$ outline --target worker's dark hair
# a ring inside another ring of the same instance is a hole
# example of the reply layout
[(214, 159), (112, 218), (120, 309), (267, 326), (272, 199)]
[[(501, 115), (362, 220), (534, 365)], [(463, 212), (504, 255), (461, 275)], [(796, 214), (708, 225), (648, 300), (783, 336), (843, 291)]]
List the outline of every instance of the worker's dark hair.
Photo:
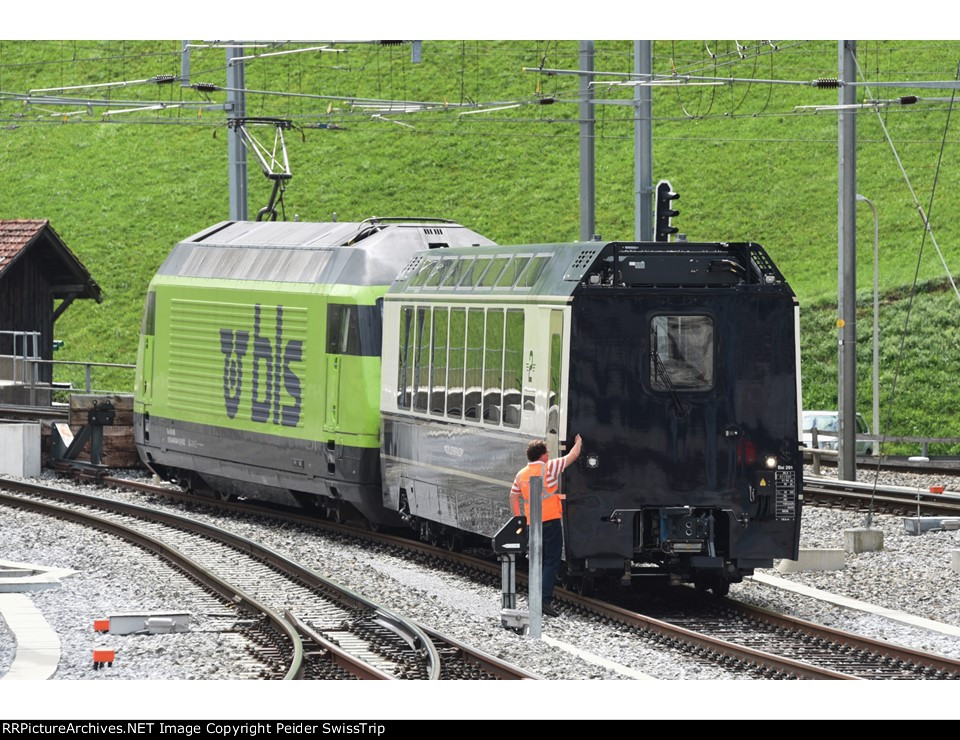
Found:
[(528, 461), (533, 462), (538, 461), (543, 455), (547, 453), (547, 448), (545, 443), (541, 438), (530, 442), (528, 445), (526, 453)]

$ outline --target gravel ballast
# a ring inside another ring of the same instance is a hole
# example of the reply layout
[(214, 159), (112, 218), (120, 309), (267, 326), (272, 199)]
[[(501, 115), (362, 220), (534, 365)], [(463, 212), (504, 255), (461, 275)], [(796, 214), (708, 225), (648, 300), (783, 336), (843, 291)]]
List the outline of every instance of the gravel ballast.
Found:
[[(220, 634), (214, 621), (225, 609), (190, 581), (136, 547), (82, 527), (5, 507), (0, 523), (5, 559), (74, 569), (80, 572), (63, 580), (62, 587), (33, 594), (34, 601), (61, 638), (64, 653), (56, 679), (195, 679), (244, 677), (229, 655), (239, 648)], [(629, 676), (586, 661), (552, 645), (508, 632), (499, 625), (499, 588), (441, 570), (427, 569), (384, 551), (298, 526), (220, 516), (191, 508), (191, 515), (218, 523), (311, 565), (323, 574), (425, 624), (548, 679), (624, 679)], [(771, 575), (953, 625), (960, 625), (960, 593), (949, 560), (949, 550), (960, 548), (960, 532), (906, 536), (900, 517), (874, 516), (874, 525), (884, 530), (884, 552), (846, 556), (846, 569), (832, 573), (782, 574), (770, 570)], [(605, 625), (586, 617), (566, 614), (547, 620), (543, 634), (638, 672), (662, 679), (728, 679), (734, 676), (671, 652), (635, 643), (622, 627)], [(731, 596), (805, 618), (928, 651), (960, 657), (960, 640), (747, 581), (731, 587)], [(95, 636), (92, 620), (113, 613), (142, 610), (190, 611), (195, 618), (190, 633), (147, 636)], [(809, 507), (804, 512), (801, 547), (843, 547), (843, 529), (862, 526), (864, 515)], [(112, 669), (91, 670), (92, 647), (115, 647), (119, 659)], [(0, 667), (9, 666), (13, 648), (10, 633), (0, 626)], [(110, 492), (101, 495), (143, 501), (137, 494)]]

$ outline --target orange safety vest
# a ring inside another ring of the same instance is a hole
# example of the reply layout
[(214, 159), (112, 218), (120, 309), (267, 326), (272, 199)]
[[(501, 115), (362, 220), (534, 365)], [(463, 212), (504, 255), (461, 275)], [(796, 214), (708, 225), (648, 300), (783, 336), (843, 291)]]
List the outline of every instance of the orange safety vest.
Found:
[[(559, 495), (559, 485), (558, 480), (562, 467), (552, 476), (548, 475), (544, 480), (542, 492), (542, 521), (546, 522), (562, 518), (562, 501)], [(529, 464), (517, 474), (511, 493), (515, 495), (518, 488), (524, 509), (524, 514), (529, 525), (530, 522), (530, 478), (535, 477), (541, 477), (546, 470), (549, 463), (534, 462)], [(561, 459), (557, 459), (553, 462), (562, 464)]]

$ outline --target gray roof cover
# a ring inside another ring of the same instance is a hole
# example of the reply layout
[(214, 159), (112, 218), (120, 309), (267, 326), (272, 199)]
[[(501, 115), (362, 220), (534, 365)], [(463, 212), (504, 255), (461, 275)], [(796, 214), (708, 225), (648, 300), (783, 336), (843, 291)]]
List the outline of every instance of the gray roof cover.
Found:
[(211, 227), (176, 245), (157, 274), (184, 277), (298, 283), (334, 283), (356, 285), (389, 285), (414, 254), (421, 250), (463, 246), (488, 246), (494, 243), (473, 231), (453, 222), (411, 219), (403, 221), (371, 219), (363, 222), (224, 222)]

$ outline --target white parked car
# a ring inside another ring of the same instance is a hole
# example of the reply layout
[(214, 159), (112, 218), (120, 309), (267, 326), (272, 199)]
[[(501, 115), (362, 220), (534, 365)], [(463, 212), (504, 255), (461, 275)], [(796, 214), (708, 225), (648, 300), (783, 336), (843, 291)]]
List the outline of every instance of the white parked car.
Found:
[[(837, 411), (819, 410), (817, 411), (802, 411), (802, 442), (805, 447), (812, 447), (812, 429), (816, 428), (819, 432), (826, 432), (834, 435), (838, 433), (839, 424)], [(820, 449), (834, 450), (838, 449), (838, 441), (836, 436), (818, 436), (818, 445)], [(873, 443), (869, 440), (857, 440), (856, 445), (856, 454), (861, 455), (872, 455)], [(869, 433), (867, 425), (861, 413), (856, 413), (856, 431), (857, 435)]]

